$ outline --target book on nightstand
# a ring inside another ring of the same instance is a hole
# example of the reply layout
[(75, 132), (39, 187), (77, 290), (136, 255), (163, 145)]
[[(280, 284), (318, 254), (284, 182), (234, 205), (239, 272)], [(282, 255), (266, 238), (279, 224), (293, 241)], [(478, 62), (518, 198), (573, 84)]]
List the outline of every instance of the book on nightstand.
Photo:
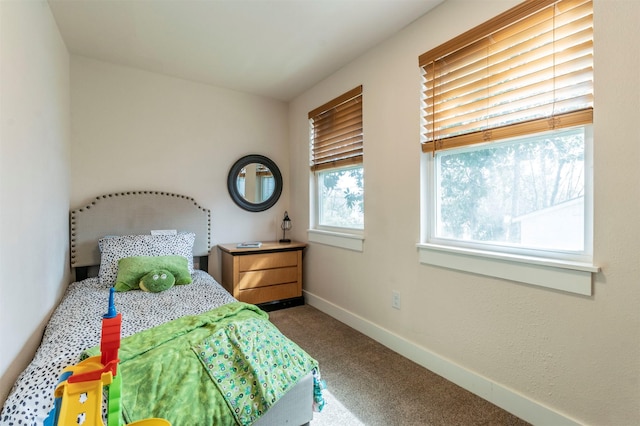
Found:
[(237, 244), (237, 248), (260, 248), (262, 244), (262, 242), (254, 241), (252, 242), (245, 242), (239, 243)]

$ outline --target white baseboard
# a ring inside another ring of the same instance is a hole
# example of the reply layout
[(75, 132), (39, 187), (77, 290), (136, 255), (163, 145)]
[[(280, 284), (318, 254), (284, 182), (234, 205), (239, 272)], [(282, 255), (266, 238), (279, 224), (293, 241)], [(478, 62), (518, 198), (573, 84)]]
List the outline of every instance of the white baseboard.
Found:
[(390, 331), (307, 291), (303, 291), (306, 303), (333, 317), (420, 365), (522, 419), (534, 425), (576, 426), (580, 423), (516, 392), (450, 361), (397, 335)]

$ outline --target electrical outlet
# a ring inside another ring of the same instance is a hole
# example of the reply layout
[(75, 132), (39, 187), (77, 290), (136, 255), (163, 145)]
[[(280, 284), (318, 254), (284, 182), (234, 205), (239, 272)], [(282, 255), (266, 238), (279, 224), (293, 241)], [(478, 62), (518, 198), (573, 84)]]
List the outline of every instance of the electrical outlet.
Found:
[(392, 308), (398, 309), (399, 310), (401, 305), (400, 294), (398, 291), (392, 291)]

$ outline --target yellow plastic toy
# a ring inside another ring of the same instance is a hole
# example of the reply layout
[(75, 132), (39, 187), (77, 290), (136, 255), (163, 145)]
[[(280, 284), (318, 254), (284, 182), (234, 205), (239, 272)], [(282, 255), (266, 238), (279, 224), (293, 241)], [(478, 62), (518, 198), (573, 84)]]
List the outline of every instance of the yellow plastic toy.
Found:
[[(44, 426), (71, 425), (104, 426), (102, 419), (102, 393), (104, 388), (108, 387), (107, 414), (107, 426), (121, 426), (120, 416), (121, 412), (120, 396), (121, 392), (121, 377), (117, 373), (118, 361), (118, 351), (120, 346), (122, 314), (116, 312), (114, 301), (114, 289), (111, 287), (108, 312), (103, 316), (100, 348), (101, 355), (88, 358), (75, 365), (64, 368), (54, 392), (55, 399), (53, 408), (44, 422)], [(136, 421), (128, 424), (138, 426), (171, 426), (168, 420), (153, 418)]]

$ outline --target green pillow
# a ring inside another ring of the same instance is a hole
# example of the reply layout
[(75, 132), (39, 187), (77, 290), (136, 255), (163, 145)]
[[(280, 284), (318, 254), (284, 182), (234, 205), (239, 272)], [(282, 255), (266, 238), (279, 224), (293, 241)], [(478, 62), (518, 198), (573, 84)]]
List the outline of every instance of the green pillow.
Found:
[(136, 256), (123, 258), (118, 261), (118, 273), (114, 287), (116, 291), (121, 292), (135, 289), (139, 289), (139, 283), (143, 276), (154, 270), (163, 269), (169, 271), (175, 278), (175, 285), (182, 285), (191, 283), (192, 279), (188, 269), (188, 262), (186, 258), (182, 256), (173, 255), (171, 256)]
[(159, 269), (150, 272), (142, 277), (139, 283), (140, 289), (147, 292), (160, 292), (168, 289), (172, 287), (175, 282), (175, 278), (173, 274), (167, 270)]

